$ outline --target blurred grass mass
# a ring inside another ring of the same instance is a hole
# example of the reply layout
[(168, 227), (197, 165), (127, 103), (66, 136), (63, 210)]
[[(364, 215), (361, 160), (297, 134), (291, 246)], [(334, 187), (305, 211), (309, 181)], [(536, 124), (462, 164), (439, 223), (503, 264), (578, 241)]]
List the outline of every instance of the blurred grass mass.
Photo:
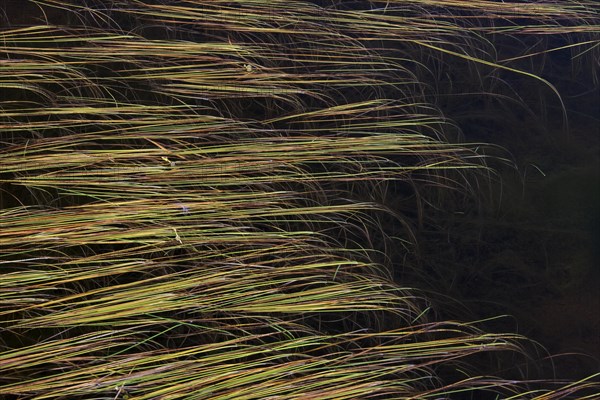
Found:
[[(454, 61), (468, 69), (456, 73), (492, 77), (498, 70), (518, 74), (556, 91), (548, 81), (497, 56), (492, 38), (560, 34), (585, 58), (598, 52), (598, 23), (595, 2), (395, 1), (334, 2), (278, 1), (89, 1), (43, 0), (5, 8), (0, 57), (0, 397), (36, 399), (254, 399), (563, 398), (597, 392), (594, 376), (579, 381), (529, 382), (525, 339), (513, 334), (486, 333), (467, 322), (439, 321), (424, 295), (398, 279), (392, 266), (414, 254), (416, 242), (413, 231), (429, 208), (444, 209), (476, 195), (492, 173), (486, 144), (461, 143), (435, 100), (455, 83), (439, 71)], [(385, 199), (394, 194), (394, 207)]]

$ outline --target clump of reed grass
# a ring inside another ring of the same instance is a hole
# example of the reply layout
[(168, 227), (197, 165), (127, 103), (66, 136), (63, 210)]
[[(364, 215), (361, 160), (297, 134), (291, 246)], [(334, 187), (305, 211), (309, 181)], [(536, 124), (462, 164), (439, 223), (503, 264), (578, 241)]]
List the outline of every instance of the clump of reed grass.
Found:
[[(448, 398), (462, 395), (552, 399), (595, 389), (594, 377), (535, 388), (526, 379), (493, 376), (501, 371), (473, 370), (468, 363), (482, 354), (523, 353), (524, 339), (513, 334), (485, 333), (467, 322), (437, 321), (421, 293), (391, 280), (391, 272), (373, 260), (383, 241), (408, 256), (415, 241), (411, 231), (419, 216), (393, 214), (380, 201), (391, 186), (406, 184), (396, 193), (416, 208), (441, 204), (447, 192), (475, 190), (476, 177), (490, 173), (476, 145), (452, 143), (443, 137), (447, 121), (431, 102), (421, 75), (428, 59), (442, 61), (451, 56), (486, 66), (525, 74), (477, 52), (485, 34), (502, 32), (506, 27), (466, 23), (472, 14), (483, 20), (513, 18), (515, 4), (489, 2), (364, 2), (364, 8), (345, 9), (302, 2), (128, 1), (102, 3), (48, 0), (27, 2), (40, 8), (38, 20), (3, 28), (1, 71), (0, 234), (1, 395), (23, 398), (250, 399)], [(577, 8), (560, 1), (521, 9), (537, 22), (537, 32), (568, 34), (587, 29), (590, 12), (583, 1)], [(400, 237), (392, 238), (381, 225), (381, 218), (396, 218)], [(579, 22), (576, 27), (559, 23), (562, 17)], [(534, 28), (512, 26), (513, 33)]]

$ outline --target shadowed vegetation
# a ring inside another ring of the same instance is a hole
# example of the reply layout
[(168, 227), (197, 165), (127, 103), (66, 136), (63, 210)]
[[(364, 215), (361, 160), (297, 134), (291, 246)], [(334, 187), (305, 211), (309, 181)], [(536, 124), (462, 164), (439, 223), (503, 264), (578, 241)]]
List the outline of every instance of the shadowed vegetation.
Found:
[(102, 1), (32, 0), (6, 9), (1, 30), (0, 91), (0, 397), (28, 399), (403, 399), (478, 398), (537, 399), (592, 398), (598, 390), (597, 376), (534, 381), (543, 353), (518, 334), (484, 332), (477, 323), (441, 319), (424, 290), (431, 278), (415, 232), (431, 223), (430, 216), (477, 206), (478, 196), (489, 192), (493, 163), (510, 163), (505, 152), (495, 146), (463, 141), (459, 127), (442, 112), (447, 103), (468, 97), (528, 106), (502, 74), (511, 74), (552, 95), (561, 110), (559, 90), (525, 64), (529, 54), (555, 51), (542, 40), (530, 47), (530, 37), (560, 36), (577, 55), (583, 69), (598, 61), (598, 21), (594, 1), (512, 3), (489, 1), (388, 1), (354, 2), (258, 1)]

